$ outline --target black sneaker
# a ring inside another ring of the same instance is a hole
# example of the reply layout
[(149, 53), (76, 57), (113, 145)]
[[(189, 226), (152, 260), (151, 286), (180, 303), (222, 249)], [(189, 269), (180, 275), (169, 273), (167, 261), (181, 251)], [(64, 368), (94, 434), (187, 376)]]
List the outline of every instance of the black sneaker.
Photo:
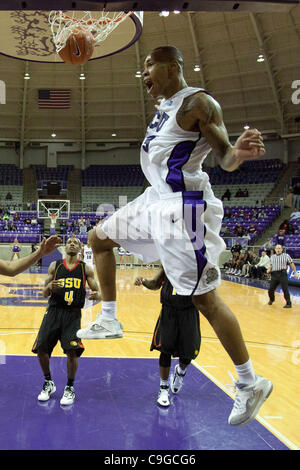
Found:
[(282, 308), (292, 308), (292, 305), (291, 304), (287, 304)]

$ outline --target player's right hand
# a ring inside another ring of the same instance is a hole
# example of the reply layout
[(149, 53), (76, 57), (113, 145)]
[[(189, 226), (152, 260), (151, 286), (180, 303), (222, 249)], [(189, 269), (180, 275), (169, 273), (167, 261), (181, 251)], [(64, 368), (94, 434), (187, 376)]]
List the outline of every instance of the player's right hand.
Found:
[(134, 282), (134, 285), (139, 286), (143, 285), (143, 277), (140, 276), (136, 278)]
[(62, 284), (61, 280), (52, 280), (49, 285), (49, 287), (51, 290), (52, 291), (58, 290), (62, 288), (63, 288), (63, 284)]

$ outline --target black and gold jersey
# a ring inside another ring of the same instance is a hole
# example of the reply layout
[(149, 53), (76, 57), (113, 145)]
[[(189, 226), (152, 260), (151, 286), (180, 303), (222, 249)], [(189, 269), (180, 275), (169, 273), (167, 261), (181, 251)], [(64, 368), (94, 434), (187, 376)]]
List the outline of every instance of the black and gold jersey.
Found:
[(49, 299), (49, 306), (57, 306), (75, 308), (83, 308), (85, 301), (86, 291), (85, 287), (86, 283), (85, 262), (79, 260), (71, 270), (67, 267), (65, 259), (56, 261), (54, 280), (61, 280), (62, 288), (52, 293)]

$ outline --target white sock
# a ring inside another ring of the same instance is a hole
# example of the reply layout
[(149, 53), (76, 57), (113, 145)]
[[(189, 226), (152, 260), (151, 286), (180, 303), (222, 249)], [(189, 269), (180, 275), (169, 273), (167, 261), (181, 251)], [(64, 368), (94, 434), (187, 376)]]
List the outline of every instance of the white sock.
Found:
[(116, 315), (116, 311), (117, 305), (116, 301), (102, 301), (101, 318), (108, 320), (112, 320), (117, 319)]
[(252, 364), (251, 360), (250, 358), (247, 362), (241, 365), (235, 365), (235, 368), (238, 375), (238, 382), (242, 384), (251, 384), (255, 382), (256, 378)]
[(167, 380), (160, 379), (160, 387), (169, 387), (169, 381)]

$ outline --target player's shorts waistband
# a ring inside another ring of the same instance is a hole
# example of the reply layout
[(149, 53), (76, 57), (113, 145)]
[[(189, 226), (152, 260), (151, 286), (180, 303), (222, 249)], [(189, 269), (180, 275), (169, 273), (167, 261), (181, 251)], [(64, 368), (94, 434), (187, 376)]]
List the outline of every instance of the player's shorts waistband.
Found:
[(180, 192), (160, 193), (159, 195), (160, 199), (164, 199), (162, 200), (169, 199), (177, 199), (188, 198), (192, 198), (200, 200), (203, 199), (203, 191), (178, 191)]

